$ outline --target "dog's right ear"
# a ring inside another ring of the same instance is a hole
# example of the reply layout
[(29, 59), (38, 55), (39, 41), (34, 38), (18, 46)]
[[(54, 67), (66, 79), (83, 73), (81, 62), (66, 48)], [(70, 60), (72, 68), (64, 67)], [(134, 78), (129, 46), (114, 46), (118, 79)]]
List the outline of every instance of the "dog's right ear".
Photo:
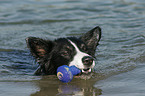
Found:
[(100, 42), (102, 31), (101, 33), (101, 28), (98, 26), (96, 26), (96, 27), (87, 32), (88, 33), (82, 34), (84, 35), (79, 38), (84, 42), (85, 42), (88, 47), (88, 49), (92, 50), (90, 51), (92, 52), (89, 52), (93, 57), (95, 54), (96, 47), (99, 45), (99, 40)]
[(39, 59), (43, 58), (49, 54), (52, 50), (52, 49), (54, 46), (54, 42), (49, 40), (46, 40), (35, 37), (30, 37), (26, 38), (27, 45), (30, 50), (32, 55), (37, 59)]

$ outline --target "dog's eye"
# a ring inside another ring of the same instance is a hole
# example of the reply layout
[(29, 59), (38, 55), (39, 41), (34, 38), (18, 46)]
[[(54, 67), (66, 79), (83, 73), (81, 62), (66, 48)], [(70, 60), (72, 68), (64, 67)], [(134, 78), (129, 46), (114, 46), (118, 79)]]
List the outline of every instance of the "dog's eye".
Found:
[(67, 51), (65, 51), (60, 54), (63, 56), (68, 56), (69, 55)]

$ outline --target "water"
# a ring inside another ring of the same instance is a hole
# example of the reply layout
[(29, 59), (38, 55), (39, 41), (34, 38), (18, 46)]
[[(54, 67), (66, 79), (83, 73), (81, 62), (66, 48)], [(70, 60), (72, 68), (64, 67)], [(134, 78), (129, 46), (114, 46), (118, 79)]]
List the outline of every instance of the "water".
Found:
[[(143, 0), (78, 0), (0, 0), (0, 96), (65, 96), (132, 96), (145, 96), (145, 87), (144, 83), (145, 77), (145, 49), (145, 28), (145, 10), (145, 1)], [(96, 57), (97, 57), (94, 76), (88, 80), (83, 80), (76, 78), (72, 79), (74, 80), (68, 84), (61, 83), (55, 76), (34, 76), (33, 74), (37, 67), (34, 60), (30, 55), (29, 51), (26, 46), (25, 39), (30, 36), (45, 38), (52, 40), (59, 37), (74, 36), (79, 36), (83, 33), (96, 26), (101, 26), (103, 34), (99, 47), (96, 51)]]

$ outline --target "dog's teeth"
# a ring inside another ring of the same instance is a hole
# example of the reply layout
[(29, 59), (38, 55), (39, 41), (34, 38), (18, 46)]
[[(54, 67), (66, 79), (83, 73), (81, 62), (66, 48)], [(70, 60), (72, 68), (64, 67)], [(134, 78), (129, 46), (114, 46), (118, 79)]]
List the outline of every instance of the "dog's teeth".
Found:
[(83, 73), (86, 71), (82, 70)]
[(84, 73), (88, 73), (92, 71), (91, 67), (89, 70), (85, 71), (84, 70), (83, 68), (82, 72)]
[(92, 71), (91, 67), (88, 72), (91, 72)]

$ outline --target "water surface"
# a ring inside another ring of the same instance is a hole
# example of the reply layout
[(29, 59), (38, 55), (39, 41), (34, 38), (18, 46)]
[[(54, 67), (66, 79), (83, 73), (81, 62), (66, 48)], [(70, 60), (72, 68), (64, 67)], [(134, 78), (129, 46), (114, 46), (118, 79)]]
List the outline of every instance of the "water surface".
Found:
[[(145, 87), (144, 83), (145, 77), (145, 34), (145, 10), (145, 0), (88, 0), (90, 1), (82, 0), (0, 0), (0, 96), (65, 96), (132, 96), (145, 96)], [(101, 41), (96, 52), (96, 65), (94, 70), (94, 74), (92, 78), (88, 80), (84, 80), (75, 78), (69, 84), (65, 84), (61, 82), (54, 76), (34, 76), (33, 74), (37, 67), (34, 60), (26, 46), (25, 39), (30, 36), (45, 38), (52, 40), (59, 37), (74, 36), (79, 36), (85, 32), (96, 26), (100, 26), (103, 33)]]

